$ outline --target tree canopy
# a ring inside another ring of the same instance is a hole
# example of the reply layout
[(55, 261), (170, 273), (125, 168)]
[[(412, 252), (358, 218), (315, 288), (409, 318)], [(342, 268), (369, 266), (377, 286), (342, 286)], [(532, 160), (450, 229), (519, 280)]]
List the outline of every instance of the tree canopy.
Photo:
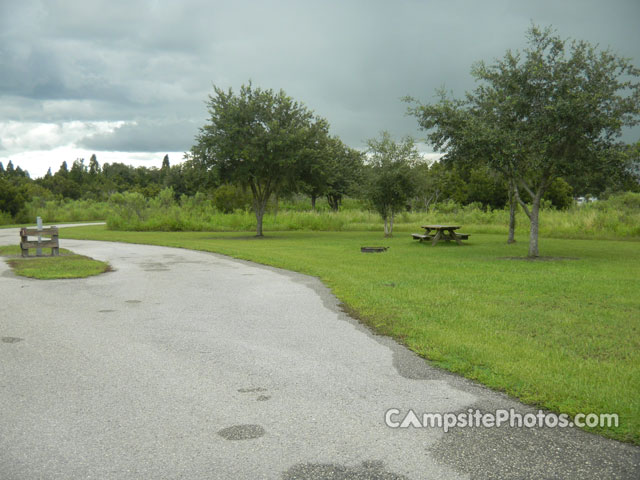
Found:
[(263, 90), (250, 84), (242, 86), (236, 95), (231, 88), (227, 91), (214, 86), (215, 95), (209, 96), (208, 109), (210, 116), (208, 123), (201, 128), (191, 153), (193, 157), (199, 159), (216, 171), (221, 180), (249, 188), (253, 196), (253, 206), (257, 221), (257, 235), (262, 236), (262, 220), (269, 197), (282, 191), (296, 189), (303, 163), (323, 147), (323, 140), (328, 134), (328, 124), (324, 119), (317, 117), (302, 104), (295, 101), (283, 91)]
[(414, 140), (410, 137), (406, 137), (400, 142), (395, 142), (387, 131), (381, 133), (379, 138), (368, 140), (368, 161), (370, 168), (370, 178), (367, 191), (369, 200), (384, 220), (384, 228), (385, 236), (392, 236), (394, 219), (397, 213), (406, 209), (409, 201), (417, 190), (412, 173), (412, 168), (420, 159)]
[[(480, 62), (474, 65), (471, 72), (480, 85), (463, 99), (449, 99), (444, 91), (440, 91), (440, 100), (434, 104), (423, 105), (410, 98), (409, 112), (417, 117), (420, 127), (428, 131), (429, 141), (438, 149), (446, 152), (445, 161), (458, 163), (483, 161), (512, 181), (518, 200), (531, 222), (529, 256), (538, 256), (538, 217), (540, 200), (555, 178), (615, 163), (621, 156), (615, 154), (623, 127), (637, 124), (640, 111), (640, 71), (625, 58), (621, 58), (609, 51), (599, 51), (587, 42), (560, 39), (550, 28), (544, 29), (532, 26), (527, 33), (528, 47), (522, 52), (507, 51), (503, 58), (490, 65)], [(525, 192), (531, 203), (526, 202), (521, 192)]]

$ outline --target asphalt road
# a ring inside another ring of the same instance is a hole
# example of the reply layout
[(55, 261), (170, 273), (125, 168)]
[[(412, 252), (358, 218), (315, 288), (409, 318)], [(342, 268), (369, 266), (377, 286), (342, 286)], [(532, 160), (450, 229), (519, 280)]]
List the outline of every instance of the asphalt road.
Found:
[[(337, 300), (314, 278), (201, 252), (161, 247), (65, 240), (61, 246), (110, 262), (116, 271), (87, 279), (42, 281), (18, 278), (0, 260), (0, 479), (371, 479), (554, 478), (589, 479), (640, 478), (640, 449), (573, 429), (530, 428), (456, 428), (445, 434), (440, 428), (393, 429), (384, 424), (385, 412), (391, 408), (419, 413), (481, 411), (513, 408), (522, 414), (536, 412), (506, 396), (435, 368), (386, 337), (376, 336), (340, 311)], [(0, 230), (0, 244), (16, 243), (17, 229)]]

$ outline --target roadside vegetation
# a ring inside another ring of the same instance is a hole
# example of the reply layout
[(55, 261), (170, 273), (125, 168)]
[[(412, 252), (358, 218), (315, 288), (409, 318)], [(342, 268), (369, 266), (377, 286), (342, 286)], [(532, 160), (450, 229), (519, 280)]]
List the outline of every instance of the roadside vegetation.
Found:
[[(148, 200), (139, 194), (114, 195), (111, 200), (113, 209), (107, 218), (108, 229), (117, 230), (150, 231), (246, 231), (255, 227), (255, 215), (249, 210), (237, 209), (232, 213), (222, 213), (204, 194), (175, 200), (171, 191), (164, 191), (157, 197)], [(541, 214), (540, 231), (544, 237), (559, 238), (640, 239), (640, 193), (627, 193), (613, 196), (608, 200), (573, 206), (564, 210), (557, 210), (548, 201)], [(365, 208), (361, 203), (355, 201), (335, 212), (325, 204), (320, 203), (315, 211), (311, 210), (308, 197), (276, 204), (272, 202), (264, 216), (263, 226), (267, 235), (269, 231), (300, 230), (331, 231), (382, 231), (382, 220), (378, 213)], [(506, 242), (509, 220), (509, 209), (483, 209), (480, 203), (461, 205), (449, 201), (439, 203), (428, 211), (405, 211), (395, 216), (394, 232), (420, 231), (420, 226), (426, 223), (456, 223), (464, 226), (465, 230), (480, 233), (504, 233)], [(527, 226), (524, 222), (519, 231), (525, 233)]]
[[(5, 257), (7, 263), (17, 275), (43, 280), (60, 279), (83, 278), (100, 274), (110, 270), (110, 265), (106, 262), (99, 261), (86, 256), (78, 255), (66, 249), (61, 248), (59, 256), (52, 257), (48, 256), (22, 258), (19, 246), (2, 246), (0, 249), (0, 255)], [(50, 249), (43, 249), (43, 253), (50, 254)]]

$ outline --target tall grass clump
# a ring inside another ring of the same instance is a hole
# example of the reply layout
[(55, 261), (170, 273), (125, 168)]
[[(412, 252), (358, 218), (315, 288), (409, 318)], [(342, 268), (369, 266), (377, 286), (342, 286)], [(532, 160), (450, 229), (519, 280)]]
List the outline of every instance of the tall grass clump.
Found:
[[(47, 200), (37, 197), (33, 197), (30, 201), (26, 203), (24, 211), (21, 214), (17, 222), (34, 222), (37, 216), (42, 217), (44, 223), (90, 221), (96, 221), (105, 220), (111, 212), (111, 208), (108, 202), (81, 199), (75, 200), (69, 199), (51, 200)], [(0, 218), (0, 224), (5, 223)]]

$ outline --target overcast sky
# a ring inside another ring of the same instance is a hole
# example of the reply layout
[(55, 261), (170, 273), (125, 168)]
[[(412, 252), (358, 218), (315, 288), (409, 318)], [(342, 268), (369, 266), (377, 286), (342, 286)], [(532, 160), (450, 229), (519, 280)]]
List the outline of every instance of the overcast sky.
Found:
[[(256, 87), (281, 89), (330, 122), (332, 132), (352, 147), (363, 148), (365, 140), (386, 129), (398, 137), (409, 134), (421, 138), (415, 118), (405, 116), (406, 106), (399, 99), (409, 94), (425, 102), (433, 100), (435, 88), (444, 86), (458, 96), (475, 86), (469, 72), (473, 61), (501, 58), (507, 48), (523, 49), (525, 33), (532, 21), (542, 26), (553, 25), (561, 36), (587, 40), (640, 63), (640, 0), (534, 0), (312, 1), (82, 0), (0, 0), (0, 160), (6, 165), (9, 159), (35, 176), (42, 176), (50, 165), (55, 173), (63, 159), (70, 164), (77, 158), (88, 158), (95, 152), (100, 163), (118, 161), (138, 165), (159, 166), (165, 153), (169, 153), (172, 164), (180, 161), (207, 117), (205, 102), (214, 85), (237, 88), (251, 79)], [(624, 136), (627, 141), (637, 141), (640, 135), (638, 128)]]

